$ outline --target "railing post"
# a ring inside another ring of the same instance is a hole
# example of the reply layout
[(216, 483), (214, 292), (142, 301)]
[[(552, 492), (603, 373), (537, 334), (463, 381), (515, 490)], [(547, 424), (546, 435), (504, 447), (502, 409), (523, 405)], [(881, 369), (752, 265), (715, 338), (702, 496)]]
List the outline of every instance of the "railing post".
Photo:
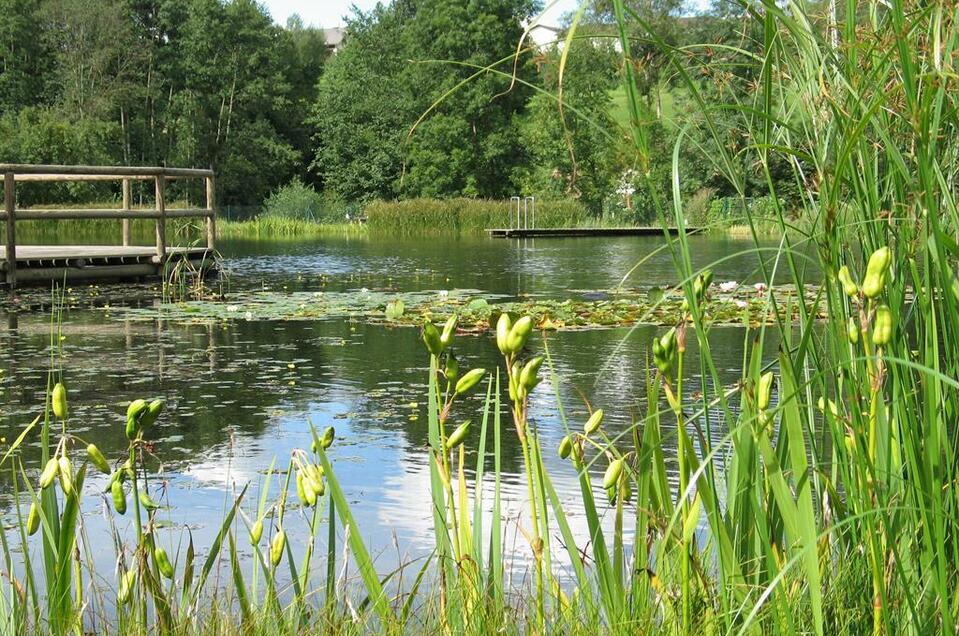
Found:
[(14, 173), (8, 171), (4, 176), (4, 204), (6, 215), (6, 238), (5, 253), (7, 265), (6, 276), (7, 283), (12, 289), (16, 284), (16, 242), (15, 219), (15, 182)]
[[(122, 209), (128, 212), (131, 208), (131, 182), (129, 178), (122, 179)], [(123, 246), (129, 246), (131, 243), (131, 219), (127, 217), (122, 220), (122, 242)]]
[(166, 220), (165, 193), (166, 177), (162, 174), (158, 174), (155, 179), (156, 189), (156, 208), (158, 215), (155, 226), (156, 228), (156, 249), (158, 261), (161, 268), (166, 263), (166, 239), (165, 224)]
[(207, 245), (207, 249), (211, 251), (215, 249), (216, 230), (215, 207), (215, 185), (213, 176), (209, 176), (205, 178), (206, 194), (206, 208), (209, 213), (206, 223)]

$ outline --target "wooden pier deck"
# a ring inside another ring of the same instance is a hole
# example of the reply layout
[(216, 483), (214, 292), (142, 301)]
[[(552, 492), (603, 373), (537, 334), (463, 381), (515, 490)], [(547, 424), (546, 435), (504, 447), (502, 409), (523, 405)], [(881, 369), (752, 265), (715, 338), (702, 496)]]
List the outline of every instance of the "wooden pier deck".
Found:
[[(161, 277), (169, 261), (186, 259), (196, 271), (203, 273), (216, 269), (214, 173), (210, 170), (160, 167), (35, 165), (27, 164), (0, 164), (4, 188), (4, 204), (0, 216), (5, 235), (0, 251), (0, 281), (12, 288), (19, 284), (42, 284), (60, 280), (109, 281)], [(111, 181), (119, 181), (122, 186), (122, 205), (114, 209), (51, 209), (21, 208), (17, 207), (16, 182)], [(16, 221), (59, 219), (113, 219), (123, 222), (117, 226), (122, 245), (18, 245), (16, 237)], [(202, 179), (205, 192), (205, 207), (166, 210), (166, 185), (173, 179)], [(200, 246), (168, 246), (166, 232), (167, 218), (202, 218), (206, 224)], [(132, 245), (130, 221), (136, 219), (154, 220), (156, 240), (154, 245)], [(131, 184), (135, 181), (153, 181), (154, 206), (147, 209), (133, 209)]]
[[(605, 228), (495, 228), (486, 230), (489, 236), (497, 238), (531, 238), (564, 237), (600, 237), (623, 236), (660, 236), (664, 230), (660, 227), (607, 227)], [(690, 234), (699, 232), (700, 228), (686, 228), (686, 232)], [(678, 228), (669, 228), (670, 234), (678, 234)]]

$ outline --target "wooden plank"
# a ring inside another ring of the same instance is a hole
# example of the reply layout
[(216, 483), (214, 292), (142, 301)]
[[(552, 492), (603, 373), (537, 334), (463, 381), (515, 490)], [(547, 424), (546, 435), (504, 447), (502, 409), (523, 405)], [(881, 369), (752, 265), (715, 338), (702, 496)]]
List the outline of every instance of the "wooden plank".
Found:
[(155, 222), (156, 234), (156, 254), (161, 264), (166, 259), (165, 206), (165, 179), (162, 175), (155, 178), (155, 197), (157, 213), (157, 218)]
[[(15, 214), (18, 221), (28, 220), (63, 219), (123, 219), (127, 218), (140, 219), (183, 218), (196, 217), (203, 218), (208, 216), (209, 212), (202, 208), (187, 208), (183, 209), (164, 210), (162, 214), (157, 210), (93, 209), (37, 209), (17, 210)], [(4, 211), (0, 215), (0, 219), (5, 219), (7, 215)]]
[[(151, 258), (155, 256), (155, 248), (151, 246), (77, 245), (18, 245), (16, 252), (16, 259), (20, 262), (31, 260), (45, 260), (79, 258)], [(181, 254), (198, 255), (208, 254), (209, 250), (204, 247), (171, 247), (167, 249), (168, 255), (177, 255)], [(5, 248), (0, 245), (0, 260), (6, 261)]]
[[(663, 231), (662, 227), (618, 227), (616, 228), (535, 228), (499, 228), (486, 230), (489, 236), (497, 238), (544, 238), (558, 237), (649, 236), (655, 236), (662, 235)], [(700, 232), (700, 228), (686, 228), (686, 233), (691, 234)], [(678, 234), (678, 228), (668, 228), (669, 234)]]
[(9, 260), (6, 269), (6, 282), (11, 287), (15, 287), (17, 278), (16, 247), (16, 232), (15, 223), (16, 219), (15, 198), (15, 178), (13, 172), (6, 172), (4, 176), (4, 212), (6, 219), (5, 255), (9, 255)]
[[(122, 180), (122, 207), (125, 212), (131, 210), (131, 181), (128, 177)], [(124, 217), (122, 221), (122, 245), (129, 246), (131, 242), (131, 222), (129, 217)]]
[(214, 177), (210, 176), (205, 178), (206, 194), (206, 208), (209, 213), (207, 217), (206, 228), (207, 248), (211, 250), (215, 249), (216, 222), (215, 215), (215, 190)]
[[(109, 181), (128, 180), (147, 181), (151, 180), (156, 176), (153, 174), (131, 175), (129, 174), (15, 174), (15, 180), (19, 182), (66, 182), (89, 181)], [(179, 179), (187, 179), (204, 178), (198, 175), (166, 175), (168, 180)]]
[(109, 176), (116, 178), (141, 176), (146, 177), (164, 176), (169, 177), (205, 177), (214, 175), (213, 170), (203, 169), (159, 167), (117, 166), (50, 165), (24, 164), (0, 164), (0, 172), (11, 172), (25, 175), (29, 174), (53, 176), (82, 176), (86, 175), (103, 176)]

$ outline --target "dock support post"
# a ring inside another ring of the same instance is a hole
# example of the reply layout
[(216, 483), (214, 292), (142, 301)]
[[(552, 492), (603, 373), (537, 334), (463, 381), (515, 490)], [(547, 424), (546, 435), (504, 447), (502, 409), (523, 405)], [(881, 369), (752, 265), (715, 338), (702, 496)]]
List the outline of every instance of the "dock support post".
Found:
[[(129, 178), (122, 179), (122, 209), (128, 212), (131, 208), (131, 182)], [(129, 246), (131, 243), (131, 218), (125, 217), (122, 221), (122, 242), (123, 246)]]
[(206, 208), (209, 213), (206, 222), (206, 229), (207, 249), (211, 251), (215, 249), (216, 230), (215, 207), (215, 188), (214, 179), (211, 175), (205, 178), (206, 194)]
[(7, 265), (6, 276), (6, 281), (11, 288), (15, 287), (17, 274), (16, 251), (15, 208), (15, 180), (14, 173), (8, 172), (4, 174), (4, 204), (6, 215), (6, 249), (5, 253)]
[(166, 238), (165, 225), (166, 221), (165, 192), (166, 178), (162, 174), (157, 176), (155, 180), (156, 188), (156, 208), (158, 216), (155, 223), (156, 231), (156, 247), (157, 257), (161, 274), (166, 260)]

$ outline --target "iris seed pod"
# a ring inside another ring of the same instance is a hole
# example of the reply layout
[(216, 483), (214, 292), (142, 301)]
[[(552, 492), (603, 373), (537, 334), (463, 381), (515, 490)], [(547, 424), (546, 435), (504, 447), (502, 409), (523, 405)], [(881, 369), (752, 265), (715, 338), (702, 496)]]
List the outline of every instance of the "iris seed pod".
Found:
[(602, 424), (604, 417), (604, 409), (596, 409), (590, 416), (584, 425), (584, 432), (589, 435), (597, 431)]
[(325, 450), (329, 448), (332, 444), (334, 440), (335, 436), (335, 431), (334, 427), (330, 426), (325, 429), (320, 439), (320, 443), (321, 447)]
[(132, 591), (135, 585), (136, 579), (136, 569), (130, 569), (122, 575), (118, 592), (118, 600), (120, 604), (126, 604), (132, 599)]
[(35, 503), (31, 503), (28, 514), (26, 526), (27, 534), (31, 536), (36, 533), (40, 525), (40, 520), (39, 511)]
[(298, 471), (295, 477), (295, 484), (297, 496), (302, 506), (308, 506), (308, 500), (306, 496), (304, 483), (304, 479), (302, 473)]
[(844, 292), (847, 296), (852, 297), (856, 296), (859, 292), (859, 288), (853, 280), (850, 272), (848, 266), (843, 265), (838, 272), (837, 277), (841, 284)]
[(606, 488), (606, 493), (610, 504), (614, 504), (616, 499), (617, 489), (615, 485)]
[(145, 491), (141, 490), (138, 494), (138, 498), (141, 505), (148, 510), (151, 511), (158, 509), (160, 507), (158, 503)]
[(127, 417), (130, 418), (138, 418), (149, 406), (145, 400), (141, 399), (137, 399), (128, 404)]
[(859, 340), (859, 336), (860, 332), (858, 325), (853, 317), (849, 317), (847, 324), (847, 337), (849, 341), (853, 344), (857, 344)]
[(470, 426), (470, 421), (467, 421), (462, 424), (448, 437), (446, 445), (447, 449), (451, 450), (463, 443), (468, 433)]
[(875, 346), (884, 346), (889, 343), (892, 334), (893, 322), (891, 310), (887, 305), (883, 304), (878, 307), (876, 311), (872, 339)]
[(446, 322), (440, 337), (440, 341), (444, 349), (448, 348), (452, 344), (455, 333), (458, 320), (458, 316), (454, 314)]
[(61, 455), (58, 461), (59, 475), (61, 487), (65, 495), (70, 495), (73, 491), (73, 478), (72, 463), (66, 455)]
[(173, 579), (175, 572), (172, 564), (165, 550), (161, 546), (157, 545), (154, 547), (153, 554), (154, 560), (161, 575), (168, 579)]
[(458, 395), (465, 393), (474, 387), (478, 384), (487, 371), (483, 368), (475, 368), (463, 375), (457, 382), (455, 388), (455, 393)]
[(302, 486), (305, 499), (305, 505), (308, 507), (312, 507), (316, 504), (318, 492), (315, 484), (313, 480), (307, 476), (304, 476), (302, 480)]
[(884, 289), (888, 270), (891, 263), (891, 250), (887, 247), (882, 247), (874, 252), (871, 256), (868, 263), (866, 273), (862, 285), (862, 290), (865, 296), (869, 298), (874, 298), (880, 294)]
[(278, 565), (281, 560), (286, 541), (286, 536), (284, 531), (281, 528), (273, 537), (270, 548), (270, 557), (271, 563), (274, 567)]
[(126, 495), (121, 480), (117, 479), (111, 486), (111, 494), (114, 507), (117, 513), (121, 515), (125, 514), (127, 508)]
[(67, 392), (63, 383), (58, 382), (54, 387), (51, 398), (52, 408), (56, 417), (60, 419), (66, 419), (68, 411), (67, 404)]
[(532, 318), (529, 316), (523, 316), (514, 323), (509, 332), (506, 341), (508, 352), (515, 355), (522, 351), (533, 328)]
[(149, 403), (146, 409), (140, 417), (140, 426), (144, 427), (152, 425), (158, 418), (164, 409), (165, 404), (164, 404), (163, 400), (157, 399)]
[(430, 322), (425, 322), (423, 329), (422, 338), (425, 345), (430, 354), (437, 356), (441, 354), (443, 350), (443, 346), (440, 338), (440, 334), (434, 325)]
[(623, 471), (624, 463), (624, 459), (619, 458), (610, 463), (604, 475), (603, 483), (603, 487), (608, 489), (616, 485)]
[(572, 442), (570, 436), (564, 436), (561, 441), (558, 447), (558, 454), (560, 458), (565, 459), (569, 456), (572, 450)]
[(108, 462), (95, 444), (91, 443), (87, 447), (87, 454), (89, 459), (98, 470), (105, 474), (110, 474), (110, 468)]
[(544, 360), (544, 356), (535, 356), (526, 363), (521, 372), (519, 382), (528, 392), (532, 391), (539, 382), (538, 372)]
[(504, 312), (499, 315), (496, 327), (496, 339), (497, 347), (503, 355), (508, 355), (510, 352), (507, 345), (508, 336), (512, 326), (511, 320), (508, 314)]
[(39, 478), (39, 485), (42, 490), (49, 487), (57, 476), (59, 471), (59, 464), (56, 458), (50, 458), (46, 464)]
[(251, 546), (257, 546), (262, 538), (263, 528), (263, 519), (261, 518), (256, 520), (250, 529), (249, 538)]
[(769, 406), (771, 397), (771, 393), (775, 378), (771, 371), (762, 375), (760, 378), (757, 389), (757, 408), (761, 411), (765, 411)]
[(444, 369), (444, 374), (447, 380), (451, 382), (455, 381), (459, 375), (459, 365), (456, 357), (449, 353)]

